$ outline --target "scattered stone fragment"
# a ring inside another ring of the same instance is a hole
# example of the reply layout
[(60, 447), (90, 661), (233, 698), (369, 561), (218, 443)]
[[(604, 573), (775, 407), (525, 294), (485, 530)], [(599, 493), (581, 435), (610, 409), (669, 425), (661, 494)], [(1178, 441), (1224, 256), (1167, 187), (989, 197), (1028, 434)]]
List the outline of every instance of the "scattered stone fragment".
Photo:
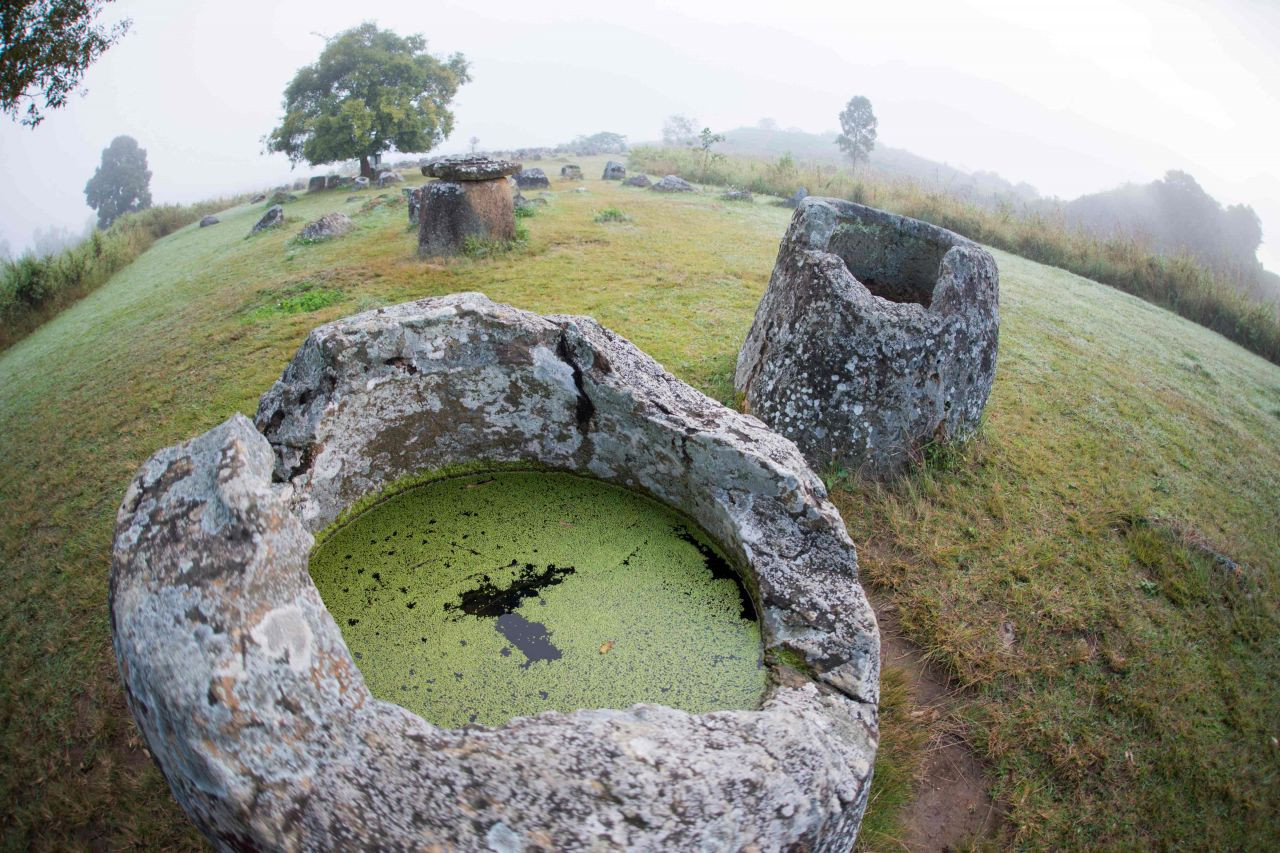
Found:
[(607, 162), (602, 175), (602, 180), (622, 180), (626, 178), (626, 169), (624, 165), (616, 161), (610, 161)]
[(270, 205), (279, 205), (297, 201), (299, 197), (283, 190), (278, 190), (272, 194), (268, 202)]
[(417, 225), (419, 221), (420, 195), (420, 187), (413, 188), (403, 188), (402, 191), (407, 202), (408, 214), (408, 220), (410, 225)]
[(200, 220), (199, 225), (200, 228), (208, 227), (219, 223), (220, 221), (215, 215), (206, 215)]
[[(478, 294), (459, 294), (371, 311), (315, 329), (259, 406), (255, 424), (239, 414), (201, 436), (156, 453), (137, 473), (118, 512), (110, 584), (110, 627), (127, 705), (179, 804), (216, 849), (406, 849), (851, 850), (866, 803), (877, 742), (878, 640), (875, 619), (857, 580), (856, 555), (840, 516), (792, 443), (683, 384), (624, 339), (585, 317), (543, 317), (493, 303)], [(769, 683), (757, 709), (692, 714), (656, 704), (521, 717), (496, 727), (439, 728), (397, 705), (373, 697), (307, 570), (314, 535), (355, 502), (411, 475), (476, 460), (523, 461), (642, 487), (716, 536), (756, 594)]]
[(333, 212), (325, 215), (314, 221), (307, 224), (299, 234), (299, 239), (304, 242), (319, 242), (342, 236), (350, 232), (354, 227), (354, 222), (345, 214), (338, 212)]
[(541, 189), (550, 187), (550, 182), (544, 171), (540, 168), (534, 167), (535, 168), (522, 169), (515, 175), (516, 185), (521, 189)]
[(561, 167), (560, 176), (562, 180), (581, 180), (583, 176), (581, 168), (577, 165), (565, 165)]
[(647, 175), (641, 174), (626, 179), (621, 183), (625, 186), (630, 186), (634, 187), (647, 188), (651, 186), (652, 182)]
[(667, 193), (682, 192), (695, 192), (695, 187), (687, 181), (675, 175), (667, 175), (651, 186), (650, 189), (654, 191)]
[(753, 414), (797, 443), (815, 470), (837, 469), (874, 476), (890, 475), (917, 458), (927, 443), (963, 439), (978, 425), (993, 382), (997, 354), (999, 281), (997, 265), (987, 250), (953, 233), (913, 219), (835, 199), (808, 197), (800, 205), (783, 240), (769, 284), (737, 362), (735, 384)]
[(261, 203), (266, 201), (267, 197), (266, 193), (255, 193), (250, 199), (250, 204), (256, 204)]
[(314, 176), (309, 179), (307, 187), (307, 192), (315, 192), (324, 190), (326, 187), (326, 176)]
[(267, 229), (275, 228), (281, 226), (284, 221), (284, 212), (282, 204), (275, 204), (267, 210), (261, 218), (253, 227), (250, 233), (255, 234)]
[(348, 176), (334, 175), (329, 175), (326, 179), (326, 188), (330, 189), (347, 187), (353, 185), (353, 178)]
[(382, 171), (378, 177), (378, 186), (382, 188), (394, 183), (399, 183), (405, 180), (399, 173), (392, 171)]
[(788, 199), (783, 200), (780, 204), (782, 206), (794, 209), (808, 196), (807, 190), (803, 187), (799, 187)]

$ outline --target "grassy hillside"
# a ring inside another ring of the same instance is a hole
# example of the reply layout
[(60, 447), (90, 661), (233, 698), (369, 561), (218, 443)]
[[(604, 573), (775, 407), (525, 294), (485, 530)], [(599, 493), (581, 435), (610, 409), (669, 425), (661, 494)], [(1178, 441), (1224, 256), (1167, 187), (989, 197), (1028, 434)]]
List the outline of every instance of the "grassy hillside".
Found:
[[(905, 631), (956, 677), (963, 701), (962, 731), (989, 765), (994, 789), (1009, 809), (1010, 838), (1031, 847), (1262, 847), (1276, 836), (1280, 791), (1280, 654), (1275, 607), (1280, 557), (1280, 369), (1202, 328), (1139, 300), (1060, 271), (997, 252), (1003, 274), (1000, 367), (983, 436), (888, 488), (840, 482), (834, 492), (859, 549), (864, 578), (899, 609)], [(133, 470), (154, 450), (206, 429), (237, 411), (250, 412), (312, 326), (362, 308), (469, 289), (533, 311), (589, 313), (654, 356), (675, 374), (718, 399), (730, 400), (733, 362), (768, 277), (789, 213), (773, 206), (720, 203), (713, 194), (671, 197), (588, 179), (586, 195), (562, 191), (532, 220), (528, 248), (486, 259), (427, 264), (416, 260), (402, 203), (355, 215), (358, 231), (330, 244), (295, 246), (290, 241), (304, 222), (330, 210), (359, 210), (340, 190), (288, 204), (286, 229), (245, 239), (262, 206), (232, 208), (210, 229), (185, 228), (162, 240), (106, 284), (0, 355), (0, 645), (6, 677), (0, 681), (0, 834), (7, 848), (199, 845), (139, 742), (120, 695), (108, 635), (106, 584), (114, 513)], [(892, 803), (902, 800), (918, 726), (893, 675), (897, 705), (886, 714), (882, 770), (864, 840), (876, 848), (895, 849)], [(597, 223), (597, 211), (617, 206), (631, 221)], [(1232, 557), (1235, 570), (1213, 562), (1209, 549)]]

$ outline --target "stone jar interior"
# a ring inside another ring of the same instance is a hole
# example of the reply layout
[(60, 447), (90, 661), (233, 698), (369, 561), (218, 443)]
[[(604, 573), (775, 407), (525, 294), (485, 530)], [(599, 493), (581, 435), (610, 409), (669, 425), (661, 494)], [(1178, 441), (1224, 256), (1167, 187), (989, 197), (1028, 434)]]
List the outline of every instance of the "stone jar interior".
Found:
[[(856, 555), (839, 515), (791, 442), (683, 385), (631, 344), (585, 317), (535, 316), (469, 293), (369, 311), (313, 330), (278, 382), (263, 396), (254, 425), (239, 415), (188, 442), (159, 451), (137, 474), (118, 515), (111, 581), (112, 636), (127, 702), (180, 805), (218, 849), (444, 848), (449, 849), (851, 849), (865, 807), (877, 741), (878, 637), (874, 617), (856, 577)], [(769, 681), (759, 708), (693, 714), (657, 704), (517, 717), (498, 727), (439, 728), (396, 704), (374, 699), (307, 571), (314, 532), (363, 507), (371, 496), (420, 473), (479, 461), (536, 465), (583, 474), (644, 492), (697, 521), (745, 571), (758, 611)]]

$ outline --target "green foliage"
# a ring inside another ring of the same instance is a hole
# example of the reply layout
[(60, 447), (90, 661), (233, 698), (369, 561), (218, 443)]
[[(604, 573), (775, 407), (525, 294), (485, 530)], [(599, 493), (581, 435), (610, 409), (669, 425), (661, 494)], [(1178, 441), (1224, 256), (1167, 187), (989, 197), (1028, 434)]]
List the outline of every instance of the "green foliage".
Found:
[(6, 0), (0, 7), (0, 57), (0, 111), (33, 128), (45, 118), (37, 101), (42, 98), (44, 111), (63, 107), (69, 95), (78, 89), (85, 70), (123, 36), (132, 24), (128, 18), (107, 28), (95, 23), (104, 5), (113, 0)]
[(524, 226), (517, 224), (514, 239), (508, 241), (488, 239), (471, 236), (464, 238), (461, 254), (474, 260), (480, 260), (492, 258), (527, 248), (529, 239), (529, 232)]
[(667, 118), (663, 125), (662, 140), (664, 145), (673, 146), (692, 146), (698, 143), (697, 119), (680, 114), (676, 114)]
[(98, 212), (98, 228), (107, 228), (122, 214), (143, 210), (151, 206), (149, 183), (152, 174), (147, 167), (146, 151), (130, 136), (123, 135), (115, 138), (102, 153), (102, 162), (86, 185), (84, 191), (88, 206)]
[(848, 103), (845, 108), (838, 116), (842, 132), (835, 140), (854, 166), (867, 160), (876, 143), (878, 120), (874, 114), (870, 100), (863, 96), (854, 96)]
[[(1038, 262), (1059, 267), (1113, 287), (1173, 311), (1220, 334), (1271, 361), (1280, 364), (1280, 305), (1252, 301), (1230, 282), (1190, 256), (1161, 257), (1132, 239), (1098, 239), (1071, 229), (1061, 220), (1034, 213), (1019, 216), (1008, 208), (985, 209), (940, 192), (927, 190), (908, 180), (889, 180), (818, 164), (794, 164), (786, 158), (773, 162), (731, 155), (707, 166), (703, 183), (746, 188), (754, 192), (788, 197), (801, 185), (813, 194), (845, 198), (939, 225), (981, 243), (1001, 248)], [(666, 148), (636, 147), (628, 154), (631, 168), (659, 174), (690, 174), (702, 168), (697, 152)]]
[(107, 230), (94, 232), (82, 242), (55, 255), (42, 257), (28, 254), (13, 260), (0, 260), (0, 349), (10, 346), (57, 313), (102, 284), (160, 238), (230, 204), (232, 200), (217, 200), (189, 206), (160, 206), (122, 216)]
[(372, 175), (370, 160), (393, 148), (403, 152), (427, 152), (446, 139), (453, 129), (454, 116), (448, 107), (459, 86), (469, 81), (468, 62), (457, 52), (443, 61), (426, 52), (426, 40), (420, 35), (401, 36), (367, 22), (329, 39), (317, 62), (299, 70), (286, 89), (284, 97), (285, 119), (264, 140), (268, 150), (285, 153), (294, 163), (304, 160), (314, 165), (359, 158), (363, 175)]
[(595, 223), (622, 222), (626, 222), (631, 221), (631, 217), (626, 214), (620, 209), (616, 207), (608, 207), (597, 212), (594, 218)]
[(626, 136), (612, 132), (598, 132), (590, 135), (576, 137), (570, 146), (577, 154), (588, 156), (603, 154), (618, 154), (625, 153), (627, 149)]
[(263, 321), (275, 315), (291, 315), (316, 311), (342, 301), (345, 295), (342, 290), (335, 288), (326, 288), (315, 282), (308, 281), (289, 287), (265, 292), (262, 299), (255, 300), (256, 306), (247, 312), (247, 318), (253, 321)]
[(536, 217), (537, 207), (531, 204), (524, 204), (515, 207), (514, 212), (515, 219), (524, 219)]

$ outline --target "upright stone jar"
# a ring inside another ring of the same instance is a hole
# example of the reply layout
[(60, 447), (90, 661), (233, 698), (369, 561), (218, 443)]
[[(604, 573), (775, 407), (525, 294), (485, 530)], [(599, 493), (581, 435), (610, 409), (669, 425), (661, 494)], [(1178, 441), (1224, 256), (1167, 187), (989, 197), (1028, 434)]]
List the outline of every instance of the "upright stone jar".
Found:
[(522, 164), (479, 156), (442, 159), (421, 167), (423, 174), (440, 179), (418, 190), (419, 252), (422, 257), (455, 255), (461, 252), (468, 238), (481, 240), (510, 241), (515, 237), (514, 202), (507, 177), (520, 171)]
[(881, 476), (899, 471), (928, 444), (964, 438), (978, 425), (994, 380), (998, 338), (999, 273), (993, 257), (978, 245), (947, 230), (865, 206), (830, 198), (811, 197), (801, 200), (779, 250), (771, 279), (737, 362), (735, 383), (752, 413), (797, 444), (813, 468)]

